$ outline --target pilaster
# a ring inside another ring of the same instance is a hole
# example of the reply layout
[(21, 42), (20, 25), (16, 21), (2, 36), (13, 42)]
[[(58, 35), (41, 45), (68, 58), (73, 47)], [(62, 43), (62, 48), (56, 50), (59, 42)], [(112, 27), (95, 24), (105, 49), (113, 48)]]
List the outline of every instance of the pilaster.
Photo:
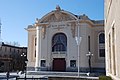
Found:
[(35, 69), (36, 70), (38, 71), (40, 68), (40, 62), (41, 50), (41, 38), (42, 32), (41, 34), (42, 27), (41, 26), (37, 26), (36, 29), (36, 38), (37, 36), (36, 45), (36, 56)]

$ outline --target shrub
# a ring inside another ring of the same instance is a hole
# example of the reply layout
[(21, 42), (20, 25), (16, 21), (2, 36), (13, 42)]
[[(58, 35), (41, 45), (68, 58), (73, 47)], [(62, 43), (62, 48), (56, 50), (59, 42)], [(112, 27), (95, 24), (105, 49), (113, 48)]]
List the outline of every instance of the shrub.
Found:
[(99, 76), (99, 80), (111, 80), (113, 79), (109, 76)]

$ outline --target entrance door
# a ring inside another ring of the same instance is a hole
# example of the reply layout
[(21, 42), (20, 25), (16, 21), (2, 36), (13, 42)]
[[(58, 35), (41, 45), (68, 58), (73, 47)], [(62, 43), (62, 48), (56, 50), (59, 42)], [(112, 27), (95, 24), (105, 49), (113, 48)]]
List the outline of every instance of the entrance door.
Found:
[(66, 69), (66, 63), (65, 58), (54, 58), (53, 61), (53, 71), (65, 71)]

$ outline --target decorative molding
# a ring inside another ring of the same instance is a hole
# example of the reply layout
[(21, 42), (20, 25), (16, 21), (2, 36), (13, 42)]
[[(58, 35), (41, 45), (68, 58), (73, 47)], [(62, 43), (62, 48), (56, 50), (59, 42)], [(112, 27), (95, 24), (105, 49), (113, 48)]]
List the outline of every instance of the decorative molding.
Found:
[(43, 27), (42, 28), (42, 33), (43, 39), (45, 39), (46, 31), (46, 26), (45, 26)]
[(46, 31), (47, 26), (48, 28), (48, 24), (44, 25), (42, 27), (42, 33), (43, 39), (45, 39)]
[(75, 34), (76, 31), (76, 23), (75, 22), (71, 22), (71, 32), (74, 39), (75, 37), (76, 32)]
[(54, 12), (54, 15), (57, 21), (61, 21), (62, 19), (62, 13), (60, 11), (62, 10), (58, 9)]
[(46, 32), (46, 28), (50, 25), (47, 23), (42, 23), (36, 22), (35, 25), (37, 27), (41, 26), (42, 28), (41, 32), (42, 31), (43, 40), (44, 39), (45, 39)]

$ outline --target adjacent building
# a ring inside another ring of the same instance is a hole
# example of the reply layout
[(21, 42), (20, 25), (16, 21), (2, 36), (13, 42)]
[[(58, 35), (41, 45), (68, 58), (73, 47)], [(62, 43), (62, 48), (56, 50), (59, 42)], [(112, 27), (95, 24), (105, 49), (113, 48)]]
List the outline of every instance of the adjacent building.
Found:
[(113, 79), (114, 80), (120, 80), (120, 8), (119, 10), (120, 6), (120, 0), (105, 0), (105, 36), (106, 40), (105, 38), (106, 46), (106, 72), (107, 76), (111, 76)]
[[(36, 19), (35, 24), (31, 25), (30, 24), (26, 30), (28, 31), (28, 50), (27, 55), (28, 61), (29, 61), (27, 66), (28, 68), (28, 70), (35, 70), (40, 71), (38, 70), (43, 70), (48, 71), (46, 70), (55, 71), (77, 71), (79, 65), (80, 70), (85, 72), (89, 71), (90, 66), (92, 71), (101, 72), (105, 72), (105, 47), (104, 28), (104, 20), (92, 20), (86, 15), (85, 14), (81, 15), (76, 15), (70, 12), (63, 10), (58, 6), (55, 8), (57, 9), (50, 12), (44, 16), (40, 19)], [(89, 65), (88, 56), (85, 54), (87, 54), (92, 52), (93, 56), (91, 54), (91, 65)], [(75, 38), (77, 37), (81, 37), (81, 42), (79, 43), (79, 38)], [(78, 44), (76, 43), (80, 44), (78, 48)], [(77, 43), (76, 40), (77, 39), (78, 42)], [(79, 57), (78, 55), (79, 53)]]
[(25, 64), (26, 66), (25, 61), (27, 58), (27, 47), (21, 47), (10, 45), (3, 43), (2, 43), (0, 47), (0, 70), (1, 72), (5, 72), (10, 71), (10, 72), (15, 71), (24, 71), (25, 69)]

